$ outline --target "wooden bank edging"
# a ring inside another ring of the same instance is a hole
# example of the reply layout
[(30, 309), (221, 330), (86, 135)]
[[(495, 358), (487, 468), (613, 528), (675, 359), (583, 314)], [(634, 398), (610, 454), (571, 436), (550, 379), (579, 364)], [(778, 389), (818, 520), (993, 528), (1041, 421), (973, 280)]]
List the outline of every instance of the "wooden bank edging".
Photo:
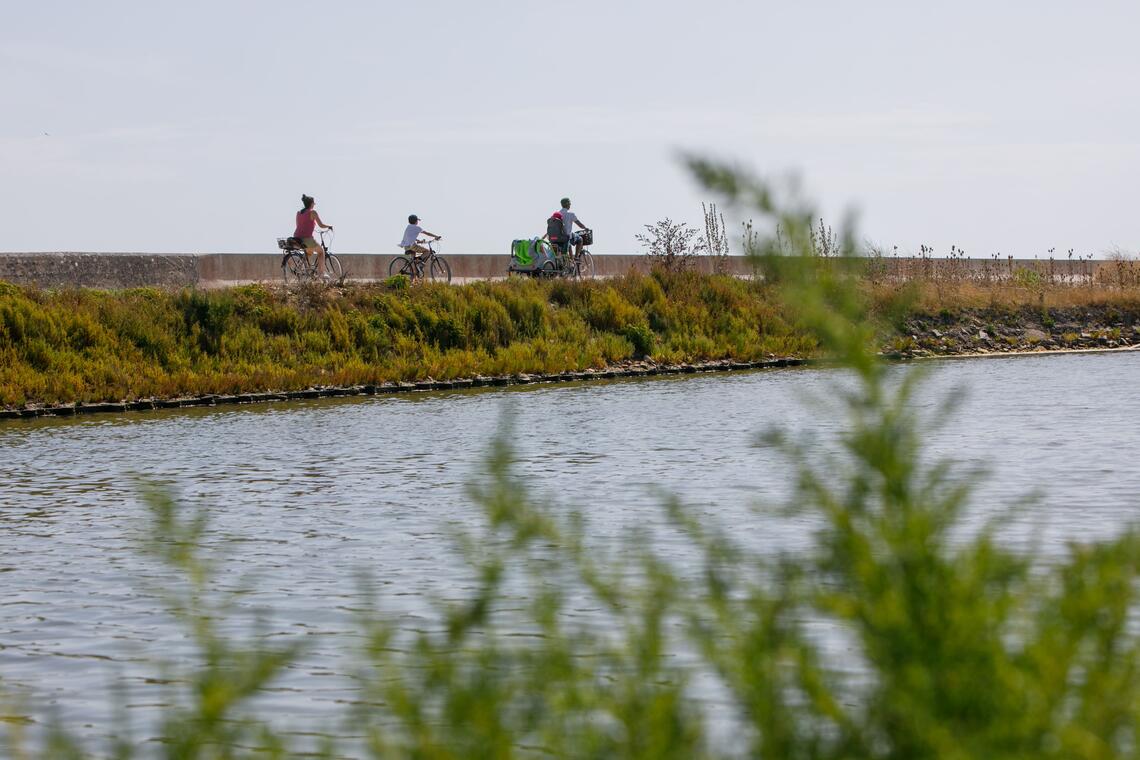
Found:
[(728, 361), (663, 365), (642, 364), (626, 367), (547, 374), (500, 376), (480, 376), (449, 381), (429, 381), (373, 384), (341, 387), (316, 387), (294, 391), (245, 393), (229, 395), (211, 394), (193, 397), (168, 399), (149, 399), (124, 402), (82, 403), (0, 410), (0, 419), (24, 419), (186, 408), (337, 397), (387, 395), (405, 393), (547, 383), (574, 382), (609, 379), (778, 368), (808, 364), (810, 360), (798, 358), (780, 358), (750, 362)]

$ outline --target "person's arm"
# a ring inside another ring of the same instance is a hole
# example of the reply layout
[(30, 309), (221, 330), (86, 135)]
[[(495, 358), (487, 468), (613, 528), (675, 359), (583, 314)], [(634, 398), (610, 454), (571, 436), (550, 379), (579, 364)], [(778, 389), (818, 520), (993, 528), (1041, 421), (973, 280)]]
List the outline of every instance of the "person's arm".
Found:
[(326, 225), (321, 219), (317, 211), (315, 209), (311, 211), (312, 215), (317, 224), (323, 229), (332, 229), (332, 225)]
[(425, 230), (421, 230), (422, 233), (432, 237), (436, 240), (441, 240), (441, 236), (435, 234)]
[(574, 221), (575, 225), (576, 223), (579, 228), (585, 229), (589, 229), (576, 217)]

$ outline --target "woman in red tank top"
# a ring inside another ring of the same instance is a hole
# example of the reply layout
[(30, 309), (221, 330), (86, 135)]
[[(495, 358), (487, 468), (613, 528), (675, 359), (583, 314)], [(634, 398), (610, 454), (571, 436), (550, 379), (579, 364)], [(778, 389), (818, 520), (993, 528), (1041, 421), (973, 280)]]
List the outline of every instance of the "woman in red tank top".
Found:
[(315, 203), (315, 198), (302, 194), (303, 207), (296, 215), (296, 225), (293, 237), (299, 239), (307, 259), (311, 252), (317, 254), (317, 272), (324, 279), (328, 279), (325, 269), (325, 248), (315, 240), (313, 235), (315, 226), (319, 225), (323, 229), (333, 229), (331, 225), (324, 224), (314, 207)]

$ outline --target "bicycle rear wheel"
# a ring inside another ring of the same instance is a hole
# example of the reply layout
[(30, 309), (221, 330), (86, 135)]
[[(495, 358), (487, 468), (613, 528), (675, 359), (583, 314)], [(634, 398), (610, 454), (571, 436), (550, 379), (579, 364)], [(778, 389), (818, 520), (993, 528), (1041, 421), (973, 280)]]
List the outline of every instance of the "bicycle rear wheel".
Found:
[(283, 259), (282, 264), (283, 278), (286, 284), (296, 284), (304, 280), (309, 278), (310, 274), (308, 263), (304, 254), (299, 252), (294, 251)]
[(410, 258), (406, 256), (398, 256), (393, 258), (389, 265), (388, 272), (389, 276), (403, 275), (409, 277), (409, 279), (414, 279), (415, 275), (414, 265)]
[(429, 271), (430, 278), (434, 281), (440, 280), (449, 284), (451, 280), (451, 272), (449, 264), (444, 260), (438, 256), (432, 258)]

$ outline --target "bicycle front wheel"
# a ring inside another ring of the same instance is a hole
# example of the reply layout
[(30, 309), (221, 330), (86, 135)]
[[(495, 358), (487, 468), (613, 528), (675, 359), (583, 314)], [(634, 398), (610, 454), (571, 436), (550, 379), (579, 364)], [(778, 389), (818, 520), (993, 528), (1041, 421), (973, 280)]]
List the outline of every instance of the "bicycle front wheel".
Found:
[(308, 278), (309, 276), (309, 267), (304, 253), (294, 252), (284, 258), (282, 264), (283, 278), (286, 284), (296, 284)]
[(414, 279), (414, 265), (409, 257), (403, 256), (398, 256), (393, 258), (389, 265), (388, 272), (389, 276), (403, 275), (409, 277), (409, 279)]
[(342, 265), (338, 257), (333, 254), (326, 254), (325, 261), (325, 270), (332, 280), (339, 282), (344, 276)]
[(451, 280), (451, 272), (449, 264), (444, 260), (438, 257), (433, 257), (430, 266), (429, 274), (432, 281), (442, 281), (449, 284)]
[(593, 278), (595, 275), (595, 267), (594, 260), (591, 253), (584, 249), (581, 255), (576, 262), (576, 276), (580, 278)]

